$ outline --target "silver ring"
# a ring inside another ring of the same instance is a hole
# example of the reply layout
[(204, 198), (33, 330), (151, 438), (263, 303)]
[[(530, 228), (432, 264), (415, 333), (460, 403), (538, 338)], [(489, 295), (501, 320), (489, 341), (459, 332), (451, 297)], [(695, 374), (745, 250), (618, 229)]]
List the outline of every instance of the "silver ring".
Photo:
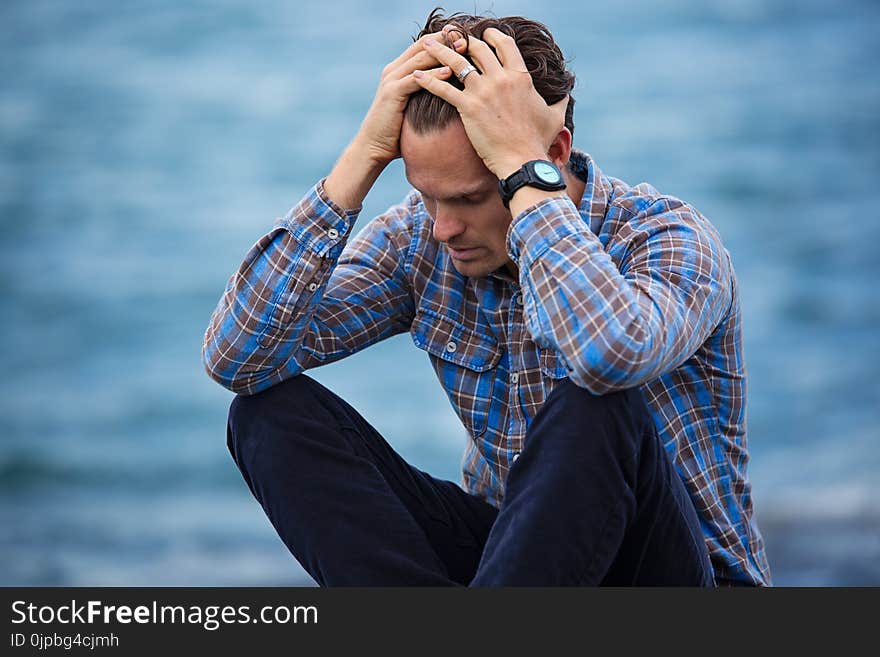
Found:
[(458, 78), (463, 84), (466, 77), (471, 73), (477, 70), (473, 65), (469, 64), (461, 70), (457, 75)]

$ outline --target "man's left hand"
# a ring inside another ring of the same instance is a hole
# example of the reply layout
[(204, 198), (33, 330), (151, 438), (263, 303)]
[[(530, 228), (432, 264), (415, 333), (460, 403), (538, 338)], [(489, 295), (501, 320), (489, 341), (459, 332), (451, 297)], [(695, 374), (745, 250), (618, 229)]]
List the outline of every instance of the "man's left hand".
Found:
[[(470, 142), (487, 167), (500, 179), (508, 177), (529, 160), (547, 158), (549, 148), (564, 125), (568, 96), (550, 107), (536, 91), (521, 54), (513, 38), (494, 28), (487, 28), (483, 34), (485, 42), (470, 35), (467, 52), (482, 72), (475, 71), (465, 76), (463, 92), (446, 82), (416, 70), (413, 74), (420, 86), (455, 106), (458, 110)], [(426, 40), (424, 48), (440, 62), (450, 67), (454, 74), (460, 73), (469, 63), (464, 57), (436, 40)], [(490, 49), (489, 44), (495, 48), (497, 55)]]

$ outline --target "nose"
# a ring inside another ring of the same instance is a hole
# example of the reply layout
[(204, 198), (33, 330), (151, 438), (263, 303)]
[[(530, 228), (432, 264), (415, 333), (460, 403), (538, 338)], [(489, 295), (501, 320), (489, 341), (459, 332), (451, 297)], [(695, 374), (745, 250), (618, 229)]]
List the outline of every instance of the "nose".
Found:
[(440, 242), (448, 242), (465, 231), (466, 225), (456, 215), (452, 208), (439, 203), (435, 207), (433, 227), (433, 235), (436, 240)]

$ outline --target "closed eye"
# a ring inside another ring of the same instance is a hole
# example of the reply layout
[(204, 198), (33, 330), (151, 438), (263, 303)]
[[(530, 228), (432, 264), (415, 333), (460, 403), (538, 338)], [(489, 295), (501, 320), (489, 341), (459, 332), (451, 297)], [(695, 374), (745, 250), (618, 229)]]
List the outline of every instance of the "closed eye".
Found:
[[(482, 203), (486, 200), (487, 194), (484, 192), (477, 192), (477, 193), (454, 197), (442, 200), (445, 203), (455, 205), (478, 205)], [(426, 204), (431, 203), (437, 203), (438, 200), (420, 191), (423, 200)]]
[(478, 195), (472, 195), (461, 197), (460, 202), (466, 205), (477, 205), (482, 203), (485, 199), (485, 195), (480, 194)]

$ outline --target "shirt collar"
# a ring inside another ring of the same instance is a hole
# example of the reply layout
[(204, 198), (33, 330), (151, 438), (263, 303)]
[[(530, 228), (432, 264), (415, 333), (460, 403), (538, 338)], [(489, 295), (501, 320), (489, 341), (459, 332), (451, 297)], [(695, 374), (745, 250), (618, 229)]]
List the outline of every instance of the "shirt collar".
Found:
[(573, 174), (585, 182), (585, 189), (578, 209), (581, 215), (585, 218), (589, 217), (590, 228), (593, 233), (598, 235), (603, 224), (613, 189), (611, 184), (590, 155), (577, 149), (572, 149), (568, 165)]

